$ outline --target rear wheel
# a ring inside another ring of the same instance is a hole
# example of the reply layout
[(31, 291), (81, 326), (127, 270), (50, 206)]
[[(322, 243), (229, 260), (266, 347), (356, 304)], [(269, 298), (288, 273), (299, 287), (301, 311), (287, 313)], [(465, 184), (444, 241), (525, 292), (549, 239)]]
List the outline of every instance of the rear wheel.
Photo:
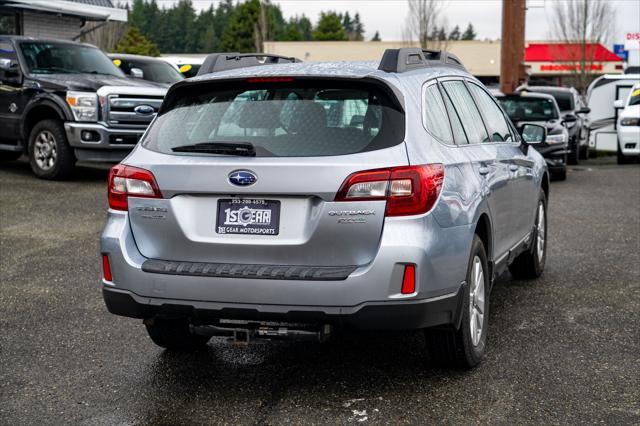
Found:
[(577, 137), (571, 144), (570, 148), (571, 152), (568, 154), (567, 159), (567, 164), (572, 165), (578, 165), (579, 161), (579, 143), (577, 139)]
[(546, 198), (544, 192), (541, 191), (537, 209), (535, 227), (533, 237), (533, 243), (531, 249), (524, 252), (517, 257), (509, 267), (510, 272), (515, 278), (526, 279), (533, 279), (539, 277), (543, 272), (546, 260), (547, 232), (546, 207)]
[(473, 240), (467, 275), (467, 284), (463, 296), (462, 319), (459, 329), (441, 329), (435, 328), (425, 330), (428, 350), (432, 360), (437, 363), (453, 367), (467, 369), (472, 368), (480, 363), (485, 353), (486, 347), (489, 312), (489, 271), (486, 253), (483, 243), (476, 234)]
[(49, 119), (38, 122), (33, 128), (30, 134), (28, 149), (28, 156), (32, 170), (36, 176), (43, 179), (56, 180), (60, 180), (68, 177), (73, 171), (76, 159), (72, 149), (67, 143), (66, 134), (62, 122), (56, 119)]
[(579, 148), (579, 159), (582, 160), (587, 160), (589, 157), (589, 150), (588, 145), (584, 145)]
[(183, 352), (191, 352), (205, 347), (211, 336), (202, 336), (191, 333), (189, 326), (189, 322), (185, 319), (150, 318), (144, 321), (149, 336), (154, 343), (159, 346), (169, 350)]

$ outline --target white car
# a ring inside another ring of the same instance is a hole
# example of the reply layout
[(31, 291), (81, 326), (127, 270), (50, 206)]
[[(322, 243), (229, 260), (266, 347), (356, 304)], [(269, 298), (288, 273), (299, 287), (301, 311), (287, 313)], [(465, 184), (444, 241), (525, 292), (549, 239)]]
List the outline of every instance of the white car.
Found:
[(619, 100), (614, 103), (616, 108), (624, 108), (619, 115), (617, 123), (618, 151), (617, 159), (619, 164), (624, 164), (629, 162), (635, 158), (640, 158), (640, 83), (634, 85), (626, 100)]

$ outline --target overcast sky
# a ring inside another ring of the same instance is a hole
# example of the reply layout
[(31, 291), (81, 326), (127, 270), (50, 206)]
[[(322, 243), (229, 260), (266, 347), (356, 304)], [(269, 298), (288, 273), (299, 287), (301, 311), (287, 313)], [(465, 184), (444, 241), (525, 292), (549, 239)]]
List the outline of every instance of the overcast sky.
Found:
[[(377, 29), (380, 33), (382, 39), (388, 41), (402, 40), (402, 28), (408, 9), (406, 0), (271, 0), (280, 5), (285, 17), (304, 14), (316, 23), (321, 10), (348, 11), (352, 15), (359, 12), (366, 31), (366, 38), (370, 39)], [(501, 0), (445, 0), (444, 12), (450, 29), (457, 25), (464, 29), (468, 22), (472, 23), (480, 39), (495, 39), (500, 37), (501, 27)], [(527, 0), (528, 7), (526, 26), (526, 40), (546, 40), (552, 36), (549, 24), (552, 16), (552, 3), (558, 0)], [(615, 36), (607, 44), (622, 43), (624, 31), (640, 31), (640, 0), (610, 0), (616, 10)], [(220, 1), (192, 0), (195, 7), (199, 9), (208, 7), (212, 3), (216, 4)], [(159, 3), (172, 3), (176, 0), (158, 0)]]

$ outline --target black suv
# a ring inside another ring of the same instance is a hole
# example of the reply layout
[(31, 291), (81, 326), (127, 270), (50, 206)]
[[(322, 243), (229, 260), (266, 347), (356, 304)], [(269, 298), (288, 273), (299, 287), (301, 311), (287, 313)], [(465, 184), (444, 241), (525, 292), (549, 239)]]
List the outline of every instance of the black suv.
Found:
[(138, 78), (154, 82), (163, 85), (167, 88), (173, 84), (185, 78), (176, 67), (165, 60), (147, 56), (128, 54), (111, 53), (107, 56), (112, 59), (113, 63), (121, 69), (126, 75), (134, 78)]
[(517, 92), (541, 93), (553, 96), (559, 107), (562, 118), (569, 133), (569, 152), (567, 160), (569, 164), (573, 165), (578, 164), (579, 159), (588, 159), (588, 132), (589, 124), (587, 115), (591, 109), (585, 106), (577, 90), (572, 87), (548, 86), (521, 86), (516, 89)]
[(535, 147), (545, 159), (552, 178), (556, 180), (565, 180), (567, 159), (569, 152), (568, 146), (569, 136), (565, 121), (561, 118), (561, 114), (556, 101), (551, 95), (539, 93), (527, 93), (523, 92), (519, 94), (508, 95), (498, 94), (497, 99), (515, 126), (519, 129), (525, 124), (535, 124), (543, 126), (547, 129), (547, 135), (544, 143), (538, 144)]
[(18, 36), (0, 36), (0, 153), (1, 159), (16, 159), (24, 153), (28, 156), (32, 170), (38, 177), (46, 179), (62, 179), (71, 173), (76, 161), (100, 161), (117, 162), (123, 159), (135, 145), (155, 115), (166, 92), (166, 87), (138, 79), (127, 78), (101, 50), (91, 45), (67, 41), (38, 39)]

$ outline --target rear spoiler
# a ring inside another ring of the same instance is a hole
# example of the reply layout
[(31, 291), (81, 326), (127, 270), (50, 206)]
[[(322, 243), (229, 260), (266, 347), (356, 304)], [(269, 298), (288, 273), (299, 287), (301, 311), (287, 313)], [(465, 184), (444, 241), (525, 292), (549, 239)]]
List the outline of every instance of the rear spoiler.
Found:
[(210, 73), (234, 69), (257, 66), (286, 63), (292, 63), (303, 62), (299, 59), (294, 57), (288, 57), (277, 55), (262, 53), (247, 53), (243, 54), (236, 52), (231, 52), (227, 53), (221, 53), (211, 54), (207, 56), (203, 64), (196, 75), (199, 76)]

